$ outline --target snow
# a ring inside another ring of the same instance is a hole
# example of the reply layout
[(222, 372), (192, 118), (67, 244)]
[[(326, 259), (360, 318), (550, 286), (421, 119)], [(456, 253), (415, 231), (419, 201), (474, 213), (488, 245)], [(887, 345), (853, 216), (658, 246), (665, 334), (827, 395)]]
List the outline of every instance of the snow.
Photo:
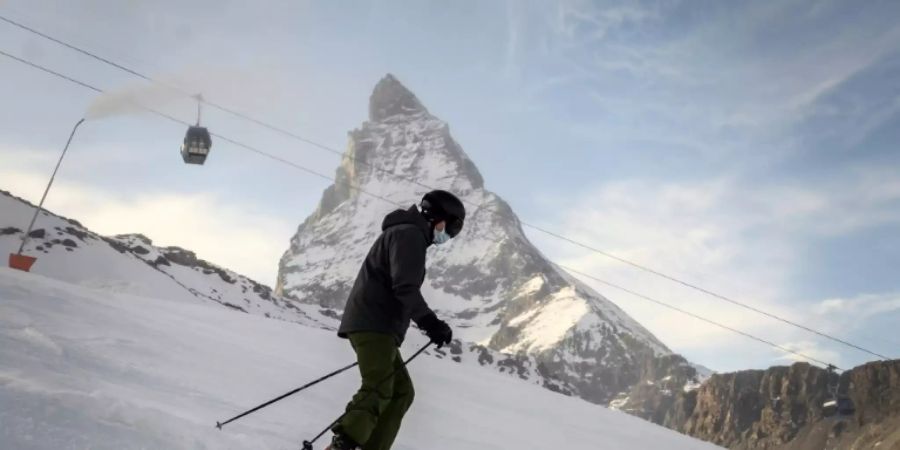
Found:
[(593, 293), (593, 290), (582, 282), (561, 268), (554, 265), (556, 271), (576, 287), (577, 291), (590, 298), (595, 300), (591, 303), (596, 309), (596, 318), (602, 318), (602, 321), (595, 321), (595, 323), (607, 322), (613, 324), (622, 331), (628, 333), (633, 337), (646, 343), (656, 354), (663, 355), (672, 353), (668, 348), (651, 333), (639, 323), (628, 315), (619, 307), (614, 303), (603, 297), (598, 294), (589, 295), (585, 293)]
[[(164, 274), (148, 269), (146, 263), (131, 255), (122, 255), (105, 242), (89, 236), (85, 241), (75, 239), (77, 247), (71, 248), (56, 244), (46, 249), (45, 241), (57, 238), (61, 239), (73, 237), (65, 229), (70, 228), (84, 230), (78, 226), (46, 212), (41, 212), (35, 224), (35, 230), (45, 230), (45, 239), (30, 239), (23, 253), (39, 257), (31, 271), (66, 281), (119, 292), (162, 296), (188, 300), (192, 295)], [(0, 193), (0, 228), (14, 227), (24, 231), (34, 211), (32, 206)], [(0, 254), (5, 262), (8, 254), (16, 252), (21, 242), (21, 233), (0, 235)], [(44, 251), (37, 250), (40, 246)]]
[(520, 289), (520, 294), (530, 294), (539, 291), (544, 285), (544, 276), (538, 275), (524, 283)]
[[(358, 382), (356, 373), (343, 374), (216, 431), (214, 423), (294, 388), (352, 360), (350, 346), (330, 332), (303, 325), (237, 312), (210, 302), (163, 299), (90, 288), (4, 268), (0, 270), (0, 406), (0, 447), (7, 449), (295, 449), (339, 414)], [(395, 450), (576, 449), (711, 449), (715, 447), (630, 416), (522, 382), (490, 370), (424, 355), (409, 368), (417, 387), (417, 397), (395, 446)], [(411, 336), (404, 353), (423, 344), (421, 336)]]
[(523, 326), (522, 338), (517, 343), (503, 350), (512, 353), (528, 350), (533, 351), (538, 351), (549, 348), (563, 339), (572, 328), (572, 324), (577, 323), (590, 313), (590, 309), (585, 299), (575, 296), (574, 288), (565, 288), (552, 296), (549, 301), (536, 308), (510, 320), (508, 324), (513, 327)]

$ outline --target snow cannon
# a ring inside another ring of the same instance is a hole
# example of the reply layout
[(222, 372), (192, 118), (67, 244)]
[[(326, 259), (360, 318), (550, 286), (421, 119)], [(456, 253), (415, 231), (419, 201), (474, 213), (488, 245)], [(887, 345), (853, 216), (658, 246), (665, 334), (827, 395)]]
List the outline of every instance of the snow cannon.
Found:
[(37, 258), (19, 253), (10, 253), (9, 258), (9, 267), (13, 269), (20, 270), (25, 272), (29, 272), (34, 263), (36, 262)]
[(29, 272), (37, 258), (23, 254), (24, 249), (27, 243), (39, 214), (43, 210), (43, 206), (56, 175), (66, 154), (74, 136), (79, 127), (86, 119), (80, 118), (74, 126), (65, 145), (58, 161), (50, 178), (39, 203), (35, 210), (30, 222), (22, 237), (21, 243), (17, 252), (9, 254), (9, 267), (18, 270)]
[(197, 123), (193, 126), (189, 126), (180, 150), (185, 163), (203, 165), (209, 153), (211, 146), (211, 136), (208, 130), (200, 125), (202, 100), (202, 96), (196, 96), (198, 103)]

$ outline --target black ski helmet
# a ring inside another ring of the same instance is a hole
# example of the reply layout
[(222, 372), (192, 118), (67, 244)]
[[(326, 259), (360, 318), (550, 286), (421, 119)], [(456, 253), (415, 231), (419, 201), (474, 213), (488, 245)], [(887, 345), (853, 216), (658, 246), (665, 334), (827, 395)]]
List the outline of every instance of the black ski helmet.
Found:
[(451, 193), (443, 190), (434, 190), (424, 195), (421, 204), (422, 213), (426, 219), (433, 223), (443, 221), (447, 222), (445, 230), (451, 238), (459, 234), (463, 227), (465, 216), (465, 208), (461, 200)]

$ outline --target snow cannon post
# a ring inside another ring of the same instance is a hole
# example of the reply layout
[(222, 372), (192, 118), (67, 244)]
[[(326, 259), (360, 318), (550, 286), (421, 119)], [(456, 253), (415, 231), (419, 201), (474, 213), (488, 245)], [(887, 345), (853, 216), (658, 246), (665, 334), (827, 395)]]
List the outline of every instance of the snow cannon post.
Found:
[(36, 220), (42, 209), (45, 200), (54, 180), (61, 163), (78, 128), (86, 119), (82, 118), (77, 122), (73, 128), (42, 196), (29, 225), (23, 236), (22, 241), (17, 253), (11, 253), (9, 257), (9, 265), (11, 268), (28, 272), (37, 259), (36, 257), (24, 255), (23, 251)]

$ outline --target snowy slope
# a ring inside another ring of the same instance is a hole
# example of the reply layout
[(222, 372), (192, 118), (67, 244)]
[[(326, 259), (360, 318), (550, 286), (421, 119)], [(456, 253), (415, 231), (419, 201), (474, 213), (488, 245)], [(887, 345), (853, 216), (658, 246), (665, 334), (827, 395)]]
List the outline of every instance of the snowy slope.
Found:
[[(300, 442), (325, 426), (339, 412), (357, 383), (356, 374), (347, 373), (217, 431), (212, 424), (353, 360), (349, 345), (328, 331), (239, 312), (210, 303), (188, 302), (172, 298), (154, 299), (84, 287), (3, 268), (0, 275), (0, 449), (298, 449)], [(636, 418), (502, 376), (491, 370), (426, 357), (414, 362), (410, 369), (417, 387), (417, 399), (394, 448), (398, 450), (624, 449), (708, 449), (717, 448)], [(422, 344), (421, 336), (411, 336), (408, 350)]]
[[(649, 376), (647, 368), (660, 366), (655, 360), (672, 354), (664, 344), (612, 302), (552, 264), (528, 241), (514, 212), (506, 202), (485, 188), (481, 174), (450, 133), (448, 125), (428, 112), (415, 95), (389, 74), (377, 84), (371, 97), (369, 120), (350, 133), (350, 142), (333, 184), (326, 190), (316, 211), (300, 225), (281, 261), (276, 292), (298, 301), (338, 309), (342, 308), (361, 263), (379, 232), (383, 215), (399, 207), (408, 208), (432, 187), (452, 191), (462, 198), (469, 212), (463, 232), (450, 243), (428, 251), (428, 273), (423, 291), (430, 305), (453, 325), (460, 340), (481, 344), (505, 354), (522, 354), (536, 359), (545, 374), (553, 374), (574, 387), (576, 395), (604, 404)], [(675, 360), (671, 369), (654, 370), (653, 377), (675, 376), (683, 384), (695, 375), (690, 367)], [(350, 185), (380, 197), (364, 194)]]
[[(31, 239), (23, 252), (39, 258), (32, 271), (72, 283), (106, 289), (112, 291), (156, 296), (182, 300), (192, 300), (192, 295), (164, 274), (150, 268), (137, 257), (124, 256), (100, 237), (84, 229), (78, 222), (69, 220), (45, 212), (38, 217)], [(34, 211), (34, 206), (0, 191), (0, 252), (5, 266), (7, 255), (18, 250), (22, 236)]]
[[(317, 308), (283, 300), (273, 295), (271, 289), (248, 278), (199, 259), (190, 251), (175, 247), (156, 248), (148, 238), (141, 235), (127, 235), (112, 237), (101, 236), (88, 230), (75, 220), (67, 219), (44, 211), (38, 218), (24, 253), (39, 257), (33, 272), (79, 285), (100, 288), (108, 291), (187, 301), (215, 302), (242, 311), (313, 325), (323, 325), (328, 319)], [(17, 251), (24, 232), (34, 212), (34, 205), (0, 190), (0, 255), (5, 259), (9, 253)]]

